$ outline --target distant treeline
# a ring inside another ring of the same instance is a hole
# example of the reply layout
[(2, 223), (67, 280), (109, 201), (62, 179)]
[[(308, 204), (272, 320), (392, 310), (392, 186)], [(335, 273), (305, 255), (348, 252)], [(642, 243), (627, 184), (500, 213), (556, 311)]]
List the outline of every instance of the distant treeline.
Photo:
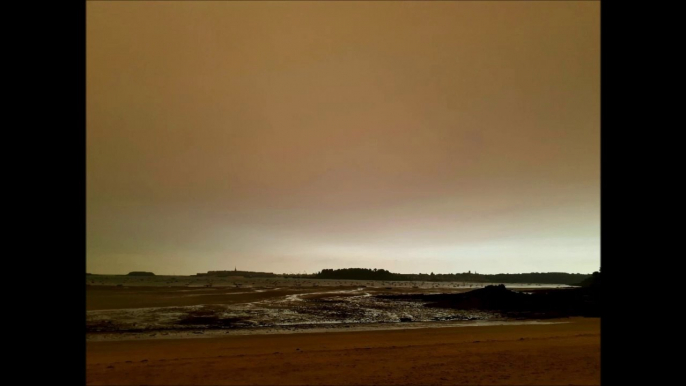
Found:
[(365, 280), (410, 280), (399, 274), (395, 274), (383, 269), (347, 268), (349, 269), (340, 269), (336, 270), (332, 269), (324, 269), (315, 275), (316, 278), (327, 279)]
[(446, 281), (469, 282), (492, 283), (532, 283), (576, 285), (592, 276), (589, 274), (582, 274), (578, 273), (574, 274), (558, 272), (538, 273), (539, 272), (516, 274), (481, 274), (469, 272), (464, 273), (444, 274), (404, 274), (392, 273), (383, 269), (347, 268), (345, 269), (324, 269), (318, 273), (307, 275), (294, 275), (290, 277), (308, 278), (329, 279), (354, 280), (423, 281), (430, 281), (441, 282)]
[(134, 271), (129, 273), (128, 272), (127, 276), (154, 276), (156, 275), (152, 272), (136, 271)]

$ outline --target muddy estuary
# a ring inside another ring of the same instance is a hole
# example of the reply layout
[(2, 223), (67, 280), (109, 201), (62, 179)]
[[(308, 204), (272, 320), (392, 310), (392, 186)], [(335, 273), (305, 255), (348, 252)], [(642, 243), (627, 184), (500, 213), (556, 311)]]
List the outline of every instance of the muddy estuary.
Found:
[(100, 282), (87, 282), (86, 336), (88, 340), (147, 339), (224, 334), (254, 334), (330, 330), (386, 329), (515, 323), (494, 312), (425, 307), (425, 302), (417, 300), (398, 300), (384, 299), (378, 295), (413, 293), (453, 293), (469, 291), (484, 285), (471, 283), (420, 283), (306, 280), (302, 281), (263, 279), (204, 282), (194, 279), (184, 282), (177, 278), (159, 278), (133, 279), (121, 276), (97, 277)]

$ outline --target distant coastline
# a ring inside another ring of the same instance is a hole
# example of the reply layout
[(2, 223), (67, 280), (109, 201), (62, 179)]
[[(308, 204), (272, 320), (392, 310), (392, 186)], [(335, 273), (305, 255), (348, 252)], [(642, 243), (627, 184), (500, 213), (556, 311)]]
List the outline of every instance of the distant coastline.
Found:
[(273, 273), (269, 272), (264, 272), (242, 271), (234, 270), (232, 271), (209, 271), (206, 273), (197, 273), (195, 276), (225, 277), (234, 276), (250, 278), (265, 277), (276, 277), (277, 275)]
[(404, 274), (392, 273), (383, 269), (346, 268), (348, 269), (325, 269), (317, 273), (310, 275), (298, 275), (298, 277), (307, 278), (332, 279), (357, 280), (380, 280), (413, 281), (454, 282), (497, 283), (538, 283), (555, 284), (576, 285), (590, 278), (591, 274), (553, 272), (544, 273), (540, 272), (513, 274), (481, 274), (469, 272), (464, 273), (444, 274), (436, 274), (432, 273), (428, 274)]
[(154, 276), (156, 275), (152, 272), (138, 271), (133, 271), (129, 273), (128, 272), (127, 276)]
[[(221, 277), (271, 278), (318, 279), (353, 280), (409, 281), (436, 282), (454, 282), (532, 284), (534, 283), (559, 284), (577, 286), (592, 279), (592, 274), (556, 272), (539, 272), (510, 274), (506, 273), (496, 274), (481, 274), (469, 271), (464, 273), (442, 274), (429, 273), (407, 274), (394, 273), (383, 269), (345, 268), (343, 269), (325, 269), (312, 274), (277, 274), (270, 272), (228, 270), (222, 271), (210, 271), (193, 275), (156, 275), (160, 276)], [(151, 272), (133, 271), (123, 276), (156, 276)], [(100, 274), (86, 273), (87, 276), (104, 275)]]

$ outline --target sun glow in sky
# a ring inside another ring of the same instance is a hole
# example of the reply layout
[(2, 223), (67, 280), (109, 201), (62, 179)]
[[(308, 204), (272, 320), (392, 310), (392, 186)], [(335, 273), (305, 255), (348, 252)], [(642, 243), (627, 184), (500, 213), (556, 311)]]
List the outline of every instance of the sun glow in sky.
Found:
[(88, 2), (87, 9), (87, 272), (122, 273), (141, 269), (159, 274), (185, 274), (233, 268), (274, 272), (314, 272), (324, 268), (382, 268), (401, 273), (455, 272), (504, 273), (556, 271), (590, 273), (600, 267), (600, 2), (288, 2)]

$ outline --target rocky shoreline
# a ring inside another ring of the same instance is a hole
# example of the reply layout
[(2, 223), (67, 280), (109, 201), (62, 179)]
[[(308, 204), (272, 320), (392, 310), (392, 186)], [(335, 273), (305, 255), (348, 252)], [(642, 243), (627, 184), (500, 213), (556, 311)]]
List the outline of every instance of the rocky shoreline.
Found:
[(508, 318), (523, 319), (535, 319), (569, 317), (573, 316), (600, 317), (600, 294), (599, 287), (589, 287), (562, 289), (531, 290), (523, 292), (509, 290), (503, 285), (497, 285), (462, 293), (376, 295), (380, 298), (399, 301), (418, 301), (425, 302), (425, 307), (466, 310), (475, 310), (497, 312)]

